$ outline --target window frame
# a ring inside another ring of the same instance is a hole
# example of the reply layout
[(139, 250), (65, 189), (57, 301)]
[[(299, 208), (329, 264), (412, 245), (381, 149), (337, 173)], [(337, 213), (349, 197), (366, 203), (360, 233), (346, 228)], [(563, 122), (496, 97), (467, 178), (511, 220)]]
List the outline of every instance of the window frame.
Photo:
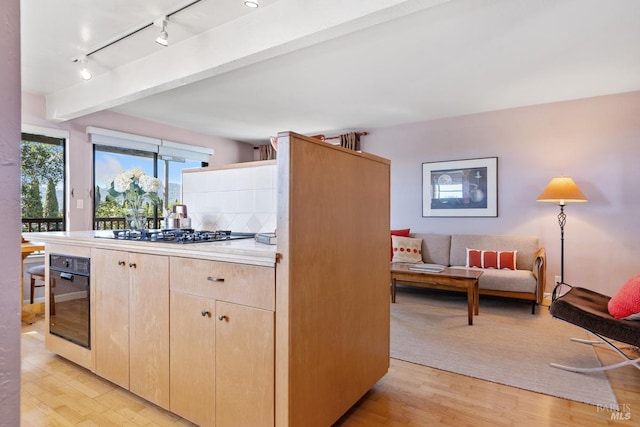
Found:
[[(53, 129), (41, 128), (36, 126), (22, 125), (20, 145), (22, 150), (22, 142), (25, 141), (53, 145), (62, 147), (62, 162), (63, 166), (62, 181), (62, 204), (61, 208), (62, 216), (62, 226), (60, 231), (66, 231), (69, 227), (69, 218), (67, 214), (69, 173), (68, 154), (69, 144), (68, 146), (69, 136), (68, 132)], [(22, 157), (21, 159), (21, 181), (22, 179)], [(39, 224), (38, 230), (30, 230), (33, 231), (41, 231)], [(21, 223), (22, 225), (22, 209), (21, 211)], [(21, 203), (22, 201), (22, 192), (21, 194)], [(21, 226), (21, 232), (23, 231)]]

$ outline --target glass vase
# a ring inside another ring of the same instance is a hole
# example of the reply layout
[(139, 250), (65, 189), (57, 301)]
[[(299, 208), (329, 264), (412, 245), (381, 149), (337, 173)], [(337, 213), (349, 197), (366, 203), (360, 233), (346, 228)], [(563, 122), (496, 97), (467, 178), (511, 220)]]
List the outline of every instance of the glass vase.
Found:
[(131, 230), (140, 230), (146, 228), (146, 215), (145, 210), (140, 208), (139, 209), (129, 208), (125, 211), (125, 217), (127, 225)]

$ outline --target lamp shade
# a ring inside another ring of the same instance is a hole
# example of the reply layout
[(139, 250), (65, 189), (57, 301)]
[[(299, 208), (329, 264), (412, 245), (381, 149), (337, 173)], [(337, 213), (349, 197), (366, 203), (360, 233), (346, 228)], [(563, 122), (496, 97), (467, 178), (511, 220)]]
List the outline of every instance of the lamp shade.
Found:
[(582, 192), (574, 181), (570, 177), (560, 176), (552, 179), (540, 195), (538, 196), (537, 201), (542, 202), (554, 202), (563, 205), (568, 202), (587, 202), (587, 198)]

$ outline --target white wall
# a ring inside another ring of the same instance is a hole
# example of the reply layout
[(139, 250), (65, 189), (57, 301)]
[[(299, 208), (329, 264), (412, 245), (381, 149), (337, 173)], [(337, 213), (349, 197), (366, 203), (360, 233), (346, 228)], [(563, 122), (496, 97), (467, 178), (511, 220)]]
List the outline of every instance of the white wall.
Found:
[[(552, 287), (554, 275), (560, 275), (560, 233), (557, 218), (559, 208), (556, 204), (536, 202), (538, 196), (552, 177), (564, 174), (572, 177), (589, 199), (588, 203), (570, 204), (566, 206), (567, 220), (565, 231), (565, 283), (585, 287), (611, 295), (630, 277), (640, 273), (640, 223), (637, 218), (640, 204), (640, 92), (623, 94), (430, 121), (408, 125), (371, 130), (369, 135), (362, 139), (363, 150), (391, 159), (391, 228), (409, 228), (417, 232), (466, 233), (540, 236), (547, 250), (548, 270), (548, 289)], [(421, 162), (475, 158), (498, 156), (498, 218), (444, 218), (422, 217)]]
[(20, 227), (19, 179), (20, 175), (20, 30), (20, 0), (3, 0), (0, 5), (0, 67), (2, 78), (0, 78), (0, 125), (0, 206), (2, 206), (4, 235), (0, 247), (0, 296), (0, 373), (0, 426), (20, 426), (20, 289), (17, 285), (20, 274), (20, 257), (19, 253)]
[[(68, 161), (70, 174), (67, 187), (74, 190), (74, 196), (67, 195), (67, 210), (70, 221), (69, 231), (92, 229), (92, 200), (90, 196), (92, 189), (92, 146), (86, 134), (86, 126), (93, 126), (200, 146), (213, 148), (214, 152), (209, 165), (216, 165), (252, 161), (254, 154), (253, 145), (218, 137), (214, 137), (137, 118), (107, 111), (92, 114), (73, 120), (56, 124), (46, 120), (44, 97), (27, 93), (22, 93), (22, 124), (32, 125), (47, 128), (67, 130), (70, 134), (69, 141)], [(83, 199), (83, 208), (78, 208), (77, 199)]]
[(183, 171), (183, 201), (187, 206), (192, 228), (199, 230), (230, 230), (236, 232), (274, 232), (277, 224), (277, 165), (272, 162), (254, 162), (229, 168), (212, 169), (200, 171)]

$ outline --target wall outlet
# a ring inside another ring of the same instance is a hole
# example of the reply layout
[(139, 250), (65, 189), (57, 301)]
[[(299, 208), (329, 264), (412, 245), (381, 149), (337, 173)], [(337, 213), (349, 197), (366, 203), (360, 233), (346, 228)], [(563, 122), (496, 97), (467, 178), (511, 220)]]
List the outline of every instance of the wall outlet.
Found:
[(561, 282), (561, 276), (557, 275), (555, 277), (555, 283), (557, 284)]

